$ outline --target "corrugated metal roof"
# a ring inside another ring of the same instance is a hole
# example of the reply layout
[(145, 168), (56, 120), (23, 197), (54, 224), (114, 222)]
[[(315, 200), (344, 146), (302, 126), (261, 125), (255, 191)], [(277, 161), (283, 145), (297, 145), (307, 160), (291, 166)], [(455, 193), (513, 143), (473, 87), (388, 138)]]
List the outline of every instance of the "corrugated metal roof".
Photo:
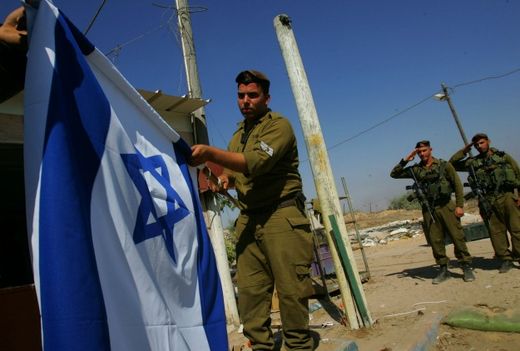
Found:
[(195, 98), (191, 98), (184, 96), (179, 97), (177, 96), (163, 94), (162, 91), (158, 90), (154, 92), (139, 89), (138, 92), (159, 112), (163, 111), (167, 114), (180, 115), (180, 114), (185, 115), (192, 113), (199, 108), (204, 106), (211, 101), (207, 100)]
[(179, 97), (177, 96), (163, 94), (160, 90), (154, 92), (143, 90), (137, 90), (145, 99), (159, 114), (174, 129), (179, 133), (184, 140), (190, 144), (194, 143), (193, 136), (193, 126), (191, 117), (193, 112), (209, 103), (210, 100), (191, 98), (184, 96)]
[[(191, 113), (208, 104), (210, 100), (198, 99), (191, 98), (184, 96), (176, 96), (163, 94), (160, 90), (153, 92), (140, 89), (138, 91), (145, 99), (158, 113), (174, 129), (190, 144), (193, 140), (192, 136), (193, 130), (191, 119)], [(23, 142), (21, 138), (23, 134), (23, 124), (22, 119), (15, 118), (23, 116), (23, 91), (12, 98), (0, 104), (0, 125), (3, 131), (10, 135), (3, 135), (0, 132), (0, 142)]]

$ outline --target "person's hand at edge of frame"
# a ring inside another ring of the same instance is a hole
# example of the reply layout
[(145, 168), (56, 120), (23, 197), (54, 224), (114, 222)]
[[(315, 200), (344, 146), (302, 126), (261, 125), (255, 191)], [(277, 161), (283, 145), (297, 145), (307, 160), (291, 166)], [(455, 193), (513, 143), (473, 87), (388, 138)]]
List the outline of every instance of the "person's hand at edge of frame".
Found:
[(27, 49), (27, 33), (25, 11), (24, 7), (19, 7), (11, 12), (5, 19), (3, 24), (0, 27), (0, 40), (5, 44), (9, 45), (14, 48), (26, 51)]
[(0, 103), (7, 100), (21, 91), (24, 87), (26, 64), (27, 60), (26, 56), (27, 50), (27, 39), (26, 20), (24, 7), (19, 7), (7, 15), (4, 22), (0, 26)]

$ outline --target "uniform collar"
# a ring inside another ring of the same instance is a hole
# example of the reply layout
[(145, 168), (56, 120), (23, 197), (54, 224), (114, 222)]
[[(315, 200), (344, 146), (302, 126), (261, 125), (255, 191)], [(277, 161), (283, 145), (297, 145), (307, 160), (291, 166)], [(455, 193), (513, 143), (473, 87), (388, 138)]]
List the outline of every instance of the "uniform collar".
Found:
[(493, 147), (491, 147), (488, 149), (492, 151), (492, 154), (489, 154), (488, 152), (481, 154), (483, 153), (480, 153), (475, 157), (479, 158), (484, 159), (492, 156), (496, 154), (499, 150)]
[[(431, 166), (433, 166), (440, 163), (439, 159), (438, 159), (434, 157), (432, 157), (432, 162)], [(419, 165), (424, 168), (428, 168), (427, 165), (422, 163), (422, 162), (423, 161), (419, 162)]]
[[(253, 127), (257, 125), (263, 121), (268, 118), (271, 118), (271, 112), (272, 112), (269, 108), (267, 112), (267, 113), (253, 121)], [(243, 129), (245, 130), (246, 125), (246, 121), (245, 117), (242, 121), (238, 122), (238, 129)]]

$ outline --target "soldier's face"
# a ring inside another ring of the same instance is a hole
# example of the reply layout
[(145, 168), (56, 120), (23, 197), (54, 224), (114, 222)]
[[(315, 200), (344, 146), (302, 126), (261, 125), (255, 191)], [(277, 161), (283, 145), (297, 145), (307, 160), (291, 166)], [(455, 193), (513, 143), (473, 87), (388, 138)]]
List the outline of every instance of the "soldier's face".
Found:
[(476, 142), (474, 144), (475, 147), (479, 153), (484, 153), (488, 151), (489, 149), (489, 140), (484, 138), (483, 138), (481, 139), (480, 139)]
[(427, 161), (431, 156), (431, 151), (432, 151), (431, 147), (422, 146), (416, 149), (417, 153), (417, 154), (422, 161)]
[(247, 119), (253, 120), (263, 115), (267, 112), (270, 96), (265, 94), (260, 86), (256, 83), (250, 83), (248, 84), (240, 84), (238, 87), (238, 106), (243, 116)]

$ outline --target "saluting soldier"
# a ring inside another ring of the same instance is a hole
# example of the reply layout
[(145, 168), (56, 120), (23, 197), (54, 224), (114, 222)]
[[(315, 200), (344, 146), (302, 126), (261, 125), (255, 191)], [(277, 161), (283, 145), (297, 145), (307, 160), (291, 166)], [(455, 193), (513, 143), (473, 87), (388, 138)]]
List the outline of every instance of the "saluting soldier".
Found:
[[(482, 189), (483, 198), (479, 200), (480, 213), (488, 226), (490, 237), (496, 256), (502, 262), (499, 269), (499, 273), (507, 273), (513, 266), (513, 259), (520, 259), (520, 199), (517, 192), (520, 187), (520, 171), (517, 162), (508, 154), (490, 146), (490, 141), (487, 135), (483, 133), (478, 133), (472, 138), (472, 142), (452, 156), (450, 161), (458, 171), (470, 171), (470, 179), (474, 177)], [(479, 154), (473, 157), (466, 157), (470, 150), (474, 145)], [(511, 234), (512, 249), (510, 251), (507, 231)]]
[[(464, 281), (469, 282), (475, 280), (471, 265), (472, 258), (467, 248), (460, 219), (464, 214), (463, 206), (464, 202), (463, 191), (463, 186), (453, 166), (445, 160), (434, 158), (432, 154), (432, 149), (428, 140), (422, 140), (417, 143), (414, 150), (393, 168), (390, 175), (393, 178), (415, 178), (417, 184), (421, 189), (424, 196), (421, 200), (423, 219), (423, 227), (435, 259), (440, 268), (438, 275), (433, 279), (432, 284), (439, 284), (451, 277), (448, 267), (449, 259), (446, 254), (444, 234), (449, 233), (454, 246), (454, 253), (462, 268)], [(405, 168), (407, 163), (413, 160), (416, 155), (420, 157), (420, 162)], [(452, 199), (452, 193), (455, 193), (455, 203)]]
[[(251, 342), (254, 350), (272, 350), (274, 346), (273, 334), (270, 325), (271, 299), (275, 283), (279, 298), (285, 348), (289, 350), (312, 350), (313, 344), (309, 331), (308, 299), (314, 292), (310, 277), (310, 266), (313, 259), (313, 240), (309, 221), (305, 215), (296, 139), (288, 119), (268, 109), (270, 80), (262, 73), (252, 69), (238, 74), (236, 81), (238, 88), (238, 106), (244, 118), (229, 143), (227, 151), (206, 145), (193, 145), (190, 164), (195, 166), (210, 160), (225, 167), (224, 173), (219, 178), (221, 189), (236, 188), (241, 209), (235, 228), (238, 237), (237, 254), (238, 309), (244, 326), (244, 334)], [(219, 186), (213, 186), (211, 190), (218, 190)]]

